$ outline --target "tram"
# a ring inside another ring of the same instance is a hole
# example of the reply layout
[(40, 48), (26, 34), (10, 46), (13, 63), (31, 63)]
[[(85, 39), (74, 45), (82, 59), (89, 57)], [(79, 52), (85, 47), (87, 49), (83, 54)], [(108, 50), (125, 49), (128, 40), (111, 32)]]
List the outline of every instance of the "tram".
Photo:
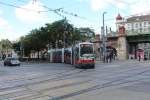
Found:
[(55, 63), (62, 63), (63, 54), (63, 50), (61, 49), (51, 49), (49, 54), (50, 58), (50, 62)]
[(93, 43), (87, 42), (81, 42), (83, 43), (79, 43), (69, 48), (56, 49), (52, 49), (50, 53), (50, 62), (56, 63), (60, 63), (71, 64), (78, 68), (95, 68), (95, 62), (94, 47)]
[(73, 64), (76, 66), (74, 67), (81, 68), (95, 68), (95, 58), (94, 51), (94, 47), (93, 43), (87, 42), (84, 42), (76, 44), (73, 48)]

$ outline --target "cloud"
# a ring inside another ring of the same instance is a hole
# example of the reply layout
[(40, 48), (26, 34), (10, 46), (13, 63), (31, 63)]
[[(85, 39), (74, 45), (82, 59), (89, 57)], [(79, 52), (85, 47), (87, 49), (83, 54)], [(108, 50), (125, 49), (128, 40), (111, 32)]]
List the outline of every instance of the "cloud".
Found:
[(11, 29), (11, 27), (8, 22), (4, 19), (0, 17), (0, 29), (3, 30), (7, 29)]
[(137, 2), (133, 5), (130, 6), (131, 12), (133, 14), (138, 14), (142, 13), (142, 14), (146, 13), (150, 13), (150, 1), (148, 0), (139, 0), (139, 2)]
[(104, 0), (91, 0), (91, 5), (93, 10), (96, 11), (100, 10), (106, 7), (107, 5), (106, 1), (105, 3)]
[[(94, 11), (99, 11), (105, 9), (109, 7), (115, 7), (119, 10), (120, 9), (128, 10), (129, 13), (134, 14), (145, 13), (149, 12), (150, 14), (150, 0), (131, 0), (133, 1), (129, 0), (91, 0), (91, 6)], [(83, 1), (85, 0), (81, 0)]]
[(42, 3), (38, 2), (38, 1), (34, 3), (31, 1), (26, 5), (20, 7), (22, 8), (26, 8), (24, 9), (16, 8), (15, 11), (15, 13), (17, 17), (18, 18), (23, 21), (26, 22), (31, 22), (29, 23), (36, 22), (41, 22), (46, 19), (46, 17), (43, 12), (38, 12), (41, 11), (45, 11), (44, 7), (38, 5), (42, 5)]
[(4, 39), (15, 40), (17, 37), (18, 39), (20, 35), (15, 32), (16, 31), (10, 30), (5, 30), (3, 31), (2, 31), (0, 35), (1, 35), (0, 39)]
[[(13, 40), (14, 38), (14, 34), (17, 33), (13, 31), (13, 28), (7, 20), (2, 17), (0, 17), (0, 39), (8, 39)], [(0, 11), (0, 15), (3, 15), (3, 11), (1, 9)], [(13, 36), (12, 37), (12, 35), (13, 35)]]
[(13, 39), (19, 36), (17, 34), (16, 36), (16, 32), (12, 29), (14, 28), (7, 22), (8, 21), (0, 17), (0, 39), (6, 39), (15, 40)]
[(17, 39), (18, 38), (19, 38), (23, 35), (19, 33), (21, 32), (16, 31), (12, 28), (10, 28), (6, 29), (0, 30), (0, 40), (3, 39), (8, 39), (12, 41)]
[(98, 11), (106, 8), (111, 6), (115, 7), (119, 9), (125, 9), (127, 7), (127, 3), (120, 0), (91, 0), (91, 4), (92, 8), (94, 11)]
[(119, 9), (126, 9), (128, 5), (127, 6), (128, 2), (118, 1), (120, 0), (116, 1), (118, 0), (110, 0), (110, 2), (108, 2), (108, 4), (115, 7)]

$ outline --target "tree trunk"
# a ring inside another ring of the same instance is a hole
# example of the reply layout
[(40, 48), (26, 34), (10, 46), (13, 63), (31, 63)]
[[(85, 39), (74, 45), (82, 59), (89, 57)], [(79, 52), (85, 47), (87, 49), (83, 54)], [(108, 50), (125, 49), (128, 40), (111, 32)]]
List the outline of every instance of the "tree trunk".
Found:
[(38, 51), (38, 61), (39, 59), (39, 49)]

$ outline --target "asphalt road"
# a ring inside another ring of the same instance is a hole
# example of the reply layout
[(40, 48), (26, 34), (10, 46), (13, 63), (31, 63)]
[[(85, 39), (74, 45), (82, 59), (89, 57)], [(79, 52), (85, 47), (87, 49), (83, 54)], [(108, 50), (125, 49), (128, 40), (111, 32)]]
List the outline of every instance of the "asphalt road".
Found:
[(142, 62), (134, 61), (115, 61), (111, 63), (96, 62), (96, 69), (79, 69), (75, 68), (71, 65), (64, 64), (46, 63), (23, 63), (19, 68), (18, 66), (14, 67), (4, 67), (1, 61), (0, 64), (0, 100), (150, 100), (150, 61), (140, 61)]

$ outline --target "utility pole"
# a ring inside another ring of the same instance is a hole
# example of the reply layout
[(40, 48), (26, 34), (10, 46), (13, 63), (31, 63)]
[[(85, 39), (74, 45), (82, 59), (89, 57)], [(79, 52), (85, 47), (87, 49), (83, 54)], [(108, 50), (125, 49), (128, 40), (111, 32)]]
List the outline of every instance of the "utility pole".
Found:
[(105, 21), (104, 16), (105, 18), (104, 14), (105, 16), (106, 12), (103, 12), (103, 25), (102, 30), (103, 28), (102, 33), (102, 37), (103, 35), (102, 39), (103, 49), (103, 60), (105, 63), (106, 59), (106, 47), (105, 34)]
[(65, 16), (64, 21), (64, 26), (63, 39), (63, 46), (62, 59), (63, 64), (65, 59), (64, 53), (66, 52), (64, 52), (66, 47), (66, 38), (67, 26), (67, 21)]
[(66, 33), (67, 29), (66, 31), (67, 27), (66, 22), (67, 21), (65, 16), (64, 22), (64, 26), (65, 26), (63, 35), (64, 45), (64, 50), (66, 46), (66, 42), (65, 44), (66, 40), (65, 42), (66, 37)]

